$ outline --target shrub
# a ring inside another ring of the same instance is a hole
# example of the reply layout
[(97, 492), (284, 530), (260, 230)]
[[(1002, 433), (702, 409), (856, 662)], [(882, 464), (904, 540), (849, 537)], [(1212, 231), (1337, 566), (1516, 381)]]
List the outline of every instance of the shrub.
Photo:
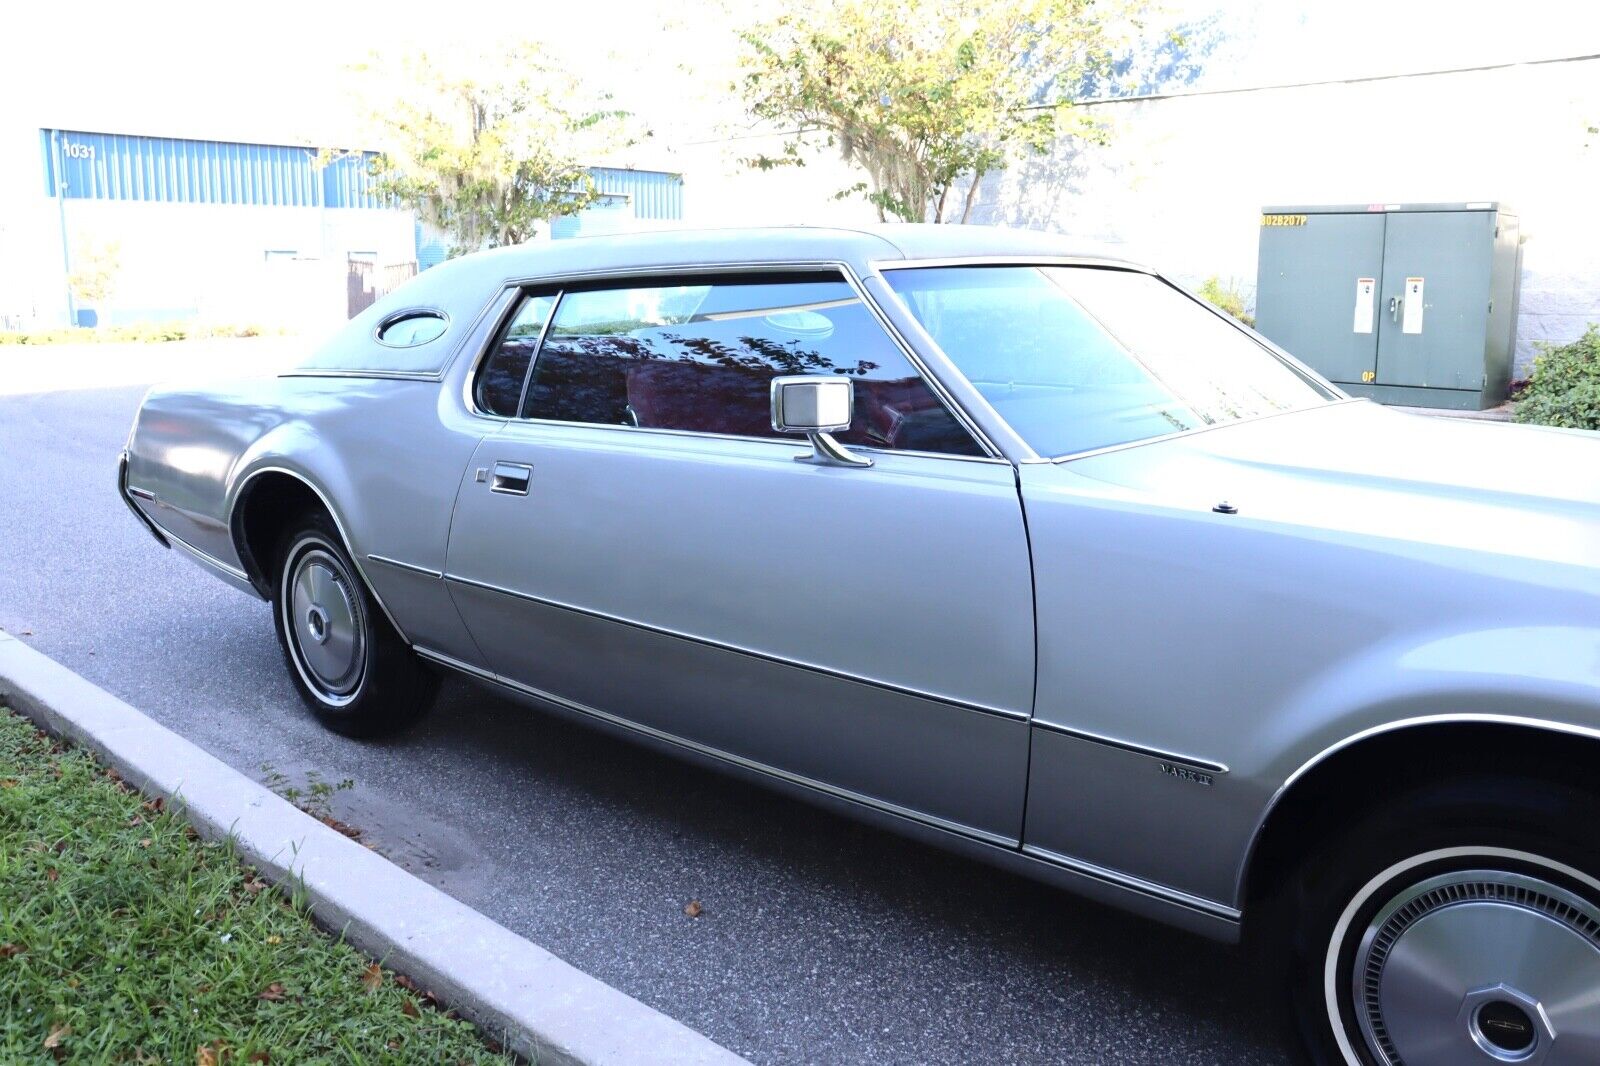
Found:
[(163, 323), (142, 323), (94, 328), (80, 327), (59, 328), (30, 332), (0, 331), (0, 345), (39, 345), (73, 343), (157, 343), (202, 338), (243, 338), (286, 333), (284, 329), (270, 330), (258, 325), (205, 325), (180, 321)]
[(1224, 282), (1218, 277), (1214, 275), (1207, 278), (1198, 289), (1197, 294), (1207, 301), (1244, 324), (1253, 328), (1255, 322), (1254, 317), (1246, 313), (1246, 304), (1244, 296), (1235, 281)]
[(1580, 338), (1563, 345), (1537, 343), (1540, 353), (1535, 361), (1533, 372), (1521, 395), (1515, 414), (1517, 422), (1568, 428), (1600, 430), (1600, 324), (1591, 323)]

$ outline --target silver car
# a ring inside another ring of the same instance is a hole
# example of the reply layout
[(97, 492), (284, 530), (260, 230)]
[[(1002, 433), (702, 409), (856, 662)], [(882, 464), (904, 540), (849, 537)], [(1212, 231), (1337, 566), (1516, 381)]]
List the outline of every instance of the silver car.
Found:
[(289, 672), (310, 710), (333, 730), (362, 737), (403, 728), (425, 710), (443, 670), (979, 858), (1225, 941), (1259, 934), (1283, 968), (1304, 1045), (1315, 1061), (1412, 1066), (1600, 1061), (1600, 438), (1586, 434), (1417, 417), (1349, 398), (1282, 351), (1144, 267), (1068, 254), (1044, 234), (908, 224), (872, 230), (729, 230), (552, 242), (467, 256), (431, 270), (365, 312), (295, 371), (241, 385), (155, 388), (144, 401), (121, 463), (121, 492), (150, 532), (247, 594), (270, 600)]

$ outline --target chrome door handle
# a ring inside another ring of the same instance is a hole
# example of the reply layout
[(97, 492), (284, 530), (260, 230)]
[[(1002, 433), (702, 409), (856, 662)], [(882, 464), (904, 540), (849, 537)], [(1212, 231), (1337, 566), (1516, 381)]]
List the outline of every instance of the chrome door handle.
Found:
[(496, 462), (493, 467), (491, 486), (491, 491), (508, 494), (527, 495), (530, 485), (532, 470), (530, 465), (502, 462)]

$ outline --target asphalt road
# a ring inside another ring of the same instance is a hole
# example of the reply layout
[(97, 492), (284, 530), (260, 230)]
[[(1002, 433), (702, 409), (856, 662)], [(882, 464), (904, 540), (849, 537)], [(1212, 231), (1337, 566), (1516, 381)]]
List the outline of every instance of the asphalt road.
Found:
[[(1270, 1019), (1277, 1005), (1254, 989), (1243, 954), (860, 825), (524, 708), (464, 682), (447, 682), (432, 716), (404, 738), (376, 743), (344, 739), (321, 730), (296, 699), (283, 668), (267, 607), (223, 585), (173, 551), (164, 551), (133, 521), (114, 491), (115, 461), (143, 389), (122, 388), (0, 396), (0, 625), (259, 780), (265, 763), (294, 778), (354, 779), (333, 806), (397, 862), (584, 970), (761, 1063), (1281, 1063), (1290, 1059)], [(697, 920), (682, 911), (692, 898), (705, 906)]]

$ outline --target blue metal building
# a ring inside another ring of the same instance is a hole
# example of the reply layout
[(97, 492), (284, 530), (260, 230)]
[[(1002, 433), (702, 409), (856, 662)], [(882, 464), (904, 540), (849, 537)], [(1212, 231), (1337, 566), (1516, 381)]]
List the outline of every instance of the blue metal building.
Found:
[[(41, 181), (62, 272), (34, 307), (56, 303), (55, 321), (121, 322), (199, 318), (271, 322), (311, 303), (322, 304), (324, 291), (344, 298), (344, 274), (391, 278), (434, 265), (448, 255), (447, 241), (402, 205), (376, 191), (370, 165), (377, 153), (369, 151), (327, 151), (310, 146), (173, 138), (74, 130), (40, 129)], [(678, 174), (607, 167), (591, 168), (601, 199), (580, 214), (554, 221), (549, 237), (576, 236), (683, 218), (683, 178)], [(116, 297), (91, 310), (76, 306), (70, 281), (76, 258), (109, 247), (117, 248), (121, 261)]]

